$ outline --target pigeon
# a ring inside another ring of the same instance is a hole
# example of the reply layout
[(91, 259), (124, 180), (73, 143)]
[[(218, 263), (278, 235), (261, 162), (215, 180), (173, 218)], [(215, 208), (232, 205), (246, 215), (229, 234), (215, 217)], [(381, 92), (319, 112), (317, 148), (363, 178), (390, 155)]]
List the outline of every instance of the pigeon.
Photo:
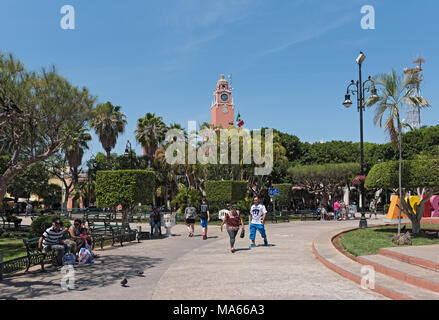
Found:
[(124, 278), (121, 282), (121, 284), (124, 288), (126, 286), (127, 282), (128, 282), (126, 278)]
[(139, 276), (143, 276), (144, 272), (145, 271), (139, 270), (137, 272), (138, 277)]

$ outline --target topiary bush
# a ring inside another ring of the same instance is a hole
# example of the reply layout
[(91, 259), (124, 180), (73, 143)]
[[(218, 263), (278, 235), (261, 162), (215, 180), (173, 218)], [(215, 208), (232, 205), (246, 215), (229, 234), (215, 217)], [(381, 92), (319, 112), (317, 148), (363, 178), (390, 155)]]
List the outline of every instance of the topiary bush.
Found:
[(155, 184), (155, 175), (153, 171), (141, 170), (116, 170), (114, 171), (98, 171), (96, 181), (96, 198), (98, 207), (114, 207), (121, 205), (125, 208), (129, 208), (142, 203), (143, 205), (148, 204), (152, 204)]
[(30, 237), (41, 237), (45, 230), (52, 226), (52, 221), (54, 217), (58, 218), (62, 221), (63, 225), (63, 227), (68, 228), (72, 225), (71, 224), (70, 222), (67, 218), (58, 216), (59, 215), (43, 215), (45, 216), (40, 216), (33, 220), (32, 225), (31, 223)]
[(236, 181), (226, 180), (224, 181), (206, 181), (205, 184), (206, 194), (206, 198), (208, 202), (221, 202), (226, 203), (237, 202), (244, 199), (247, 194), (247, 181)]

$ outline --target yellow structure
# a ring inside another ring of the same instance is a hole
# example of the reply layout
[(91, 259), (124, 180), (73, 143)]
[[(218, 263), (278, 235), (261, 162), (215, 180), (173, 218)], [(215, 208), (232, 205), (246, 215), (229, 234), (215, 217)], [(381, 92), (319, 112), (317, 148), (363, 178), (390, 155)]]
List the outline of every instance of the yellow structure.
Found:
[[(391, 199), (391, 203), (388, 212), (386, 219), (383, 221), (388, 222), (393, 222), (398, 221), (399, 216), (399, 212), (400, 200), (398, 196), (394, 195), (393, 195)], [(411, 222), (410, 221), (407, 216), (402, 209), (401, 215), (401, 219), (403, 220), (407, 220), (407, 222)], [(416, 203), (416, 198), (419, 203), (419, 199), (416, 195), (416, 197), (410, 197), (410, 202), (412, 206)]]

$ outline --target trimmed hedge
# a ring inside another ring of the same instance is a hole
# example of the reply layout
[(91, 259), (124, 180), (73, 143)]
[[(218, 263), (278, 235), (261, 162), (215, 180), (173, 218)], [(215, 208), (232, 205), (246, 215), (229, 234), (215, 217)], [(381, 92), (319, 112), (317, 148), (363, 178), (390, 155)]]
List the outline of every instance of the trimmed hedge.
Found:
[[(435, 187), (439, 186), (439, 159), (432, 159), (430, 160), (406, 160), (402, 162), (402, 187), (406, 188), (429, 187)], [(366, 178), (365, 185), (366, 188), (398, 188), (398, 181), (399, 161), (390, 161), (375, 165), (371, 170)]]
[(274, 184), (274, 188), (279, 188), (279, 196), (275, 198), (276, 204), (284, 205), (288, 205), (291, 203), (292, 193), (292, 184), (284, 183), (286, 184)]
[(139, 203), (146, 204), (152, 204), (155, 184), (155, 174), (153, 171), (141, 170), (117, 170), (113, 171), (98, 171), (96, 179), (96, 198), (98, 207), (114, 207), (121, 205), (125, 208), (135, 206)]
[(246, 198), (247, 192), (247, 181), (235, 181), (227, 180), (225, 181), (205, 181), (206, 198), (208, 202), (237, 202)]

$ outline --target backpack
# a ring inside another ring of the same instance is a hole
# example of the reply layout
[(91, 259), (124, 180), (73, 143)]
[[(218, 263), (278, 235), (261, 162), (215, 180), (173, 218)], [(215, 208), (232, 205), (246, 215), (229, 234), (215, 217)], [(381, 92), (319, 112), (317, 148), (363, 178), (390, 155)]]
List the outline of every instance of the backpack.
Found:
[(78, 263), (82, 265), (88, 265), (92, 263), (92, 256), (91, 252), (87, 249), (83, 248), (81, 248), (79, 252), (79, 261)]
[(64, 255), (62, 261), (62, 265), (75, 265), (76, 261), (75, 255), (71, 253), (69, 254)]

